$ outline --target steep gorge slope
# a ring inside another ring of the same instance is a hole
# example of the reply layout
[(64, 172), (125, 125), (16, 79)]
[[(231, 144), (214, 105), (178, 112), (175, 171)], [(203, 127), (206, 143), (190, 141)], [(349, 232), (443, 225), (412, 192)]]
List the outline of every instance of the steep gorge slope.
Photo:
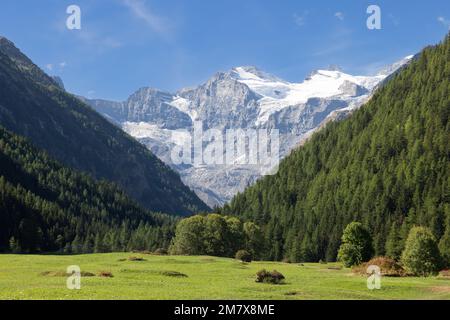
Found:
[(38, 147), (44, 149), (52, 156), (66, 165), (90, 174), (95, 178), (103, 178), (116, 183), (133, 198), (148, 209), (176, 215), (186, 215), (209, 208), (190, 189), (183, 184), (178, 174), (167, 166), (144, 147), (78, 99), (64, 91), (57, 83), (38, 68), (7, 39), (0, 37), (0, 125), (13, 132), (28, 138)]
[(374, 244), (377, 255), (387, 254), (394, 255), (400, 251), (410, 228), (416, 224), (431, 227), (437, 239), (450, 238), (450, 34), (442, 44), (425, 49), (417, 59), (387, 82), (377, 91), (369, 102), (346, 120), (330, 123), (283, 161), (276, 175), (263, 178), (254, 185), (235, 197), (221, 212), (228, 214), (233, 214), (256, 221), (264, 227), (267, 245), (266, 258), (275, 259), (289, 258), (293, 261), (335, 260), (343, 229), (349, 223), (355, 220), (363, 222), (369, 229), (374, 237)]

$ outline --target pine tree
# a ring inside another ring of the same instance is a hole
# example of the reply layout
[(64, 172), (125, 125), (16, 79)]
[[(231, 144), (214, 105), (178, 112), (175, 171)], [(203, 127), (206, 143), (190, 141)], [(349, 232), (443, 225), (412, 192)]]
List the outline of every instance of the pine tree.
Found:
[(387, 239), (386, 244), (386, 255), (391, 258), (398, 261), (400, 259), (402, 251), (403, 251), (403, 242), (401, 237), (399, 228), (395, 222), (391, 226)]

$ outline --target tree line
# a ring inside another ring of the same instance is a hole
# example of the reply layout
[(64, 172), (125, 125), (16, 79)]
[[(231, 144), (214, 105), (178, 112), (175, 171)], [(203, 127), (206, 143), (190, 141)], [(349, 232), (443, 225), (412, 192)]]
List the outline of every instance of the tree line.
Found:
[[(393, 262), (392, 266), (394, 266), (396, 261), (401, 263), (401, 267), (408, 273), (405, 274), (420, 276), (437, 275), (439, 271), (446, 267), (450, 267), (450, 260), (449, 258), (450, 248), (447, 243), (441, 242), (439, 246), (436, 239), (429, 228), (419, 226), (415, 226), (410, 231), (403, 250), (400, 257), (388, 256)], [(339, 249), (338, 256), (338, 260), (344, 263), (345, 267), (351, 267), (358, 266), (365, 262), (368, 262), (373, 256), (373, 241), (372, 236), (364, 226), (358, 222), (351, 222), (345, 229), (342, 238), (342, 243)], [(378, 261), (384, 260), (387, 261), (385, 257), (378, 257)], [(447, 234), (445, 242), (450, 240)], [(385, 272), (390, 270), (384, 270)]]
[(180, 255), (205, 255), (225, 257), (234, 257), (239, 250), (245, 250), (251, 254), (253, 258), (257, 259), (263, 257), (264, 245), (264, 240), (263, 235), (259, 227), (252, 222), (243, 222), (236, 217), (224, 216), (217, 214), (211, 214), (207, 215), (198, 215), (181, 220), (177, 225), (175, 235), (170, 248), (170, 253)]

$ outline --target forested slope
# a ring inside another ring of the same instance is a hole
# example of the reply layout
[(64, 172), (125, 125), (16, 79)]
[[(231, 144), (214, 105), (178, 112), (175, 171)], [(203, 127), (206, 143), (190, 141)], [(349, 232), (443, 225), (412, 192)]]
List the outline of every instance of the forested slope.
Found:
[(37, 150), (24, 139), (9, 132), (0, 126), (0, 252), (12, 250), (19, 252), (57, 251), (69, 253), (118, 251), (129, 250), (150, 250), (162, 247), (168, 247), (175, 223), (175, 219), (165, 215), (152, 213), (140, 207), (115, 185), (105, 181), (97, 182), (86, 174), (81, 174), (54, 161), (45, 153)]
[(235, 198), (220, 211), (226, 214), (233, 214), (258, 223), (264, 227), (267, 247), (265, 259), (289, 258), (295, 261), (316, 261), (320, 259), (335, 260), (343, 230), (350, 221), (360, 221), (370, 230), (374, 238), (374, 246), (377, 255), (387, 254), (396, 256), (401, 250), (409, 230), (415, 225), (429, 226), (439, 240), (445, 233), (450, 237), (450, 126), (449, 122), (450, 104), (450, 34), (440, 45), (426, 48), (418, 58), (379, 89), (370, 102), (344, 121), (329, 124), (302, 147), (295, 151), (281, 163), (278, 174), (264, 178)]
[(7, 39), (0, 37), (0, 125), (17, 134), (29, 138), (34, 145), (45, 150), (53, 157), (65, 165), (87, 173), (98, 179), (103, 178), (116, 183), (131, 197), (150, 210), (177, 215), (187, 215), (200, 211), (205, 211), (209, 209), (189, 188), (184, 185), (178, 175), (142, 145), (105, 119), (84, 103), (58, 86), (56, 82), (36, 66)]

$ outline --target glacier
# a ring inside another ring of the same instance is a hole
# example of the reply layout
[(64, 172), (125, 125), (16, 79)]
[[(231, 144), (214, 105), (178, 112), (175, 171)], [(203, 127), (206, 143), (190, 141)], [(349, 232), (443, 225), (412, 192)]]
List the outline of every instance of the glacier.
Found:
[(174, 164), (170, 155), (173, 148), (184, 144), (190, 137), (195, 121), (201, 121), (205, 129), (216, 129), (223, 132), (228, 129), (257, 129), (278, 130), (280, 134), (280, 157), (285, 157), (290, 151), (303, 143), (316, 131), (330, 121), (343, 119), (370, 99), (375, 90), (394, 73), (412, 60), (415, 56), (408, 56), (370, 76), (353, 76), (335, 68), (315, 70), (303, 81), (298, 83), (286, 81), (252, 66), (243, 66), (234, 68), (226, 72), (218, 72), (207, 81), (195, 88), (182, 89), (174, 93), (152, 88), (140, 88), (125, 101), (121, 102), (81, 98), (109, 120), (145, 145), (162, 160), (179, 172), (183, 182), (193, 189), (203, 201), (211, 207), (221, 206), (262, 176), (258, 168), (244, 165), (234, 165)]

